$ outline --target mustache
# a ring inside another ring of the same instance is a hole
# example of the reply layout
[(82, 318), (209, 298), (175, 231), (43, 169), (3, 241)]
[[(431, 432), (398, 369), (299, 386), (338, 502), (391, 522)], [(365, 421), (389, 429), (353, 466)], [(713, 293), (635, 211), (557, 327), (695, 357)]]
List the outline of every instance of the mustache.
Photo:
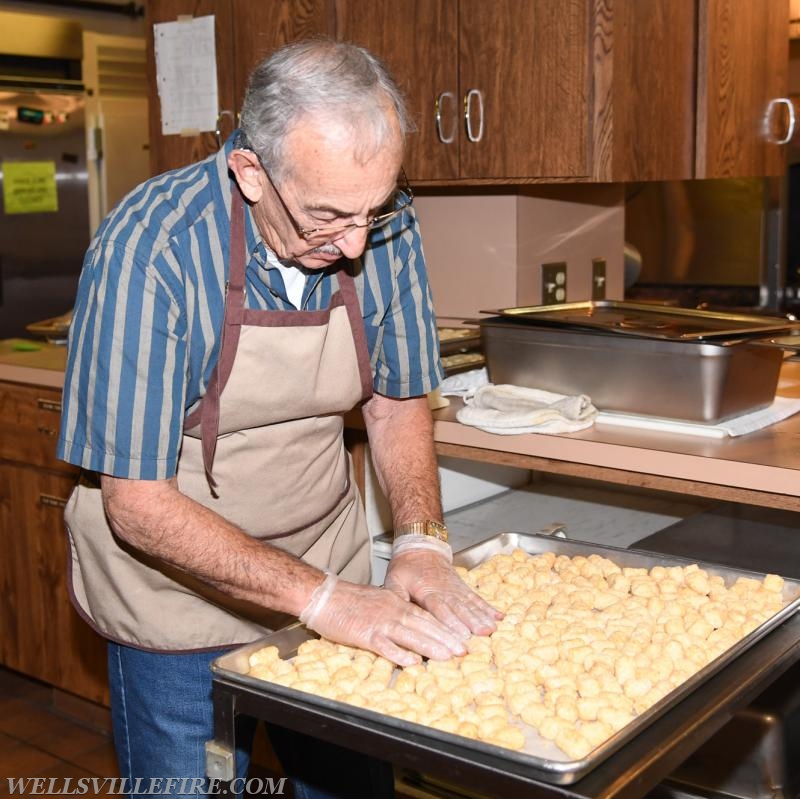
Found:
[(332, 243), (326, 243), (310, 250), (307, 254), (314, 254), (319, 253), (339, 257), (343, 256), (341, 249)]

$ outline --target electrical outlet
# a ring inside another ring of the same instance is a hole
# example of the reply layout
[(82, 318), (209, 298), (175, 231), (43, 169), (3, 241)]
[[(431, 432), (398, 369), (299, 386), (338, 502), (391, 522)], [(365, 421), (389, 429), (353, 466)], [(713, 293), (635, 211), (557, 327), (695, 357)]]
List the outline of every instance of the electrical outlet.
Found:
[(567, 287), (566, 283), (567, 277), (567, 266), (566, 262), (555, 262), (551, 263), (542, 264), (541, 271), (541, 302), (545, 305), (563, 303), (566, 301), (566, 295)]
[(598, 301), (606, 299), (606, 260), (603, 258), (594, 258), (592, 261), (592, 301)]

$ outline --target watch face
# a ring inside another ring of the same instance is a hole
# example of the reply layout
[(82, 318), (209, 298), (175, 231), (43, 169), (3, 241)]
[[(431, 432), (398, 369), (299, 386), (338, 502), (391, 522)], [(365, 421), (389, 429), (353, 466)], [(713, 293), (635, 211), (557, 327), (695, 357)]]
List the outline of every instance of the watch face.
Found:
[(440, 540), (447, 541), (448, 533), (446, 526), (436, 522), (427, 522), (428, 534), (439, 539)]

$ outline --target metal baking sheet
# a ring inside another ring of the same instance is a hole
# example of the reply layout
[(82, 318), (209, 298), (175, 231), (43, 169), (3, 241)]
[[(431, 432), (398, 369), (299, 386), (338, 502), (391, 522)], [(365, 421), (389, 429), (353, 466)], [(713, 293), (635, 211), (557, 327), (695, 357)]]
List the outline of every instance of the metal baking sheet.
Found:
[(800, 331), (800, 324), (783, 317), (749, 314), (725, 313), (658, 305), (608, 300), (508, 308), (482, 312), (539, 324), (552, 325), (574, 329), (584, 328), (614, 334), (681, 341), (700, 341), (763, 336), (770, 333)]
[[(525, 750), (520, 752), (462, 737), (372, 711), (267, 682), (248, 675), (250, 654), (268, 645), (276, 645), (283, 659), (293, 656), (301, 643), (313, 636), (302, 625), (295, 624), (218, 658), (212, 665), (212, 671), (229, 682), (242, 685), (263, 694), (289, 699), (296, 706), (298, 714), (312, 714), (320, 718), (346, 717), (388, 741), (401, 736), (411, 737), (460, 759), (482, 759), (497, 768), (510, 767), (517, 772), (522, 769), (534, 779), (553, 784), (568, 785), (578, 780), (600, 764), (653, 721), (694, 691), (704, 682), (796, 612), (800, 604), (800, 581), (785, 578), (784, 608), (682, 684), (581, 760), (571, 760), (552, 743), (543, 739), (530, 727)], [(763, 578), (763, 573), (723, 567), (702, 561), (657, 555), (647, 552), (611, 547), (531, 533), (505, 532), (491, 537), (456, 554), (453, 563), (470, 569), (499, 553), (508, 553), (519, 547), (532, 555), (549, 551), (569, 556), (597, 554), (607, 557), (620, 566), (643, 567), (685, 565), (696, 563), (710, 573), (722, 576), (728, 584), (741, 576)]]
[(481, 344), (481, 336), (479, 327), (474, 326), (470, 327), (441, 327), (437, 328), (437, 333), (439, 341), (440, 354), (445, 355), (455, 353), (466, 352), (473, 349), (479, 349)]

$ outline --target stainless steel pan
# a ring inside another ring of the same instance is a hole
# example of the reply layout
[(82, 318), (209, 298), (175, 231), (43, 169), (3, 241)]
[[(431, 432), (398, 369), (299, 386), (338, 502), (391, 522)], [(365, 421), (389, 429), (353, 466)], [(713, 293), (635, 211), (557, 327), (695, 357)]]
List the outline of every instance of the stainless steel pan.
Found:
[(563, 394), (587, 394), (600, 410), (712, 424), (769, 406), (773, 402), (784, 354), (800, 350), (800, 323), (793, 320), (768, 316), (724, 313), (610, 301), (499, 309), (497, 315), (479, 320), (490, 381), (536, 388)]

